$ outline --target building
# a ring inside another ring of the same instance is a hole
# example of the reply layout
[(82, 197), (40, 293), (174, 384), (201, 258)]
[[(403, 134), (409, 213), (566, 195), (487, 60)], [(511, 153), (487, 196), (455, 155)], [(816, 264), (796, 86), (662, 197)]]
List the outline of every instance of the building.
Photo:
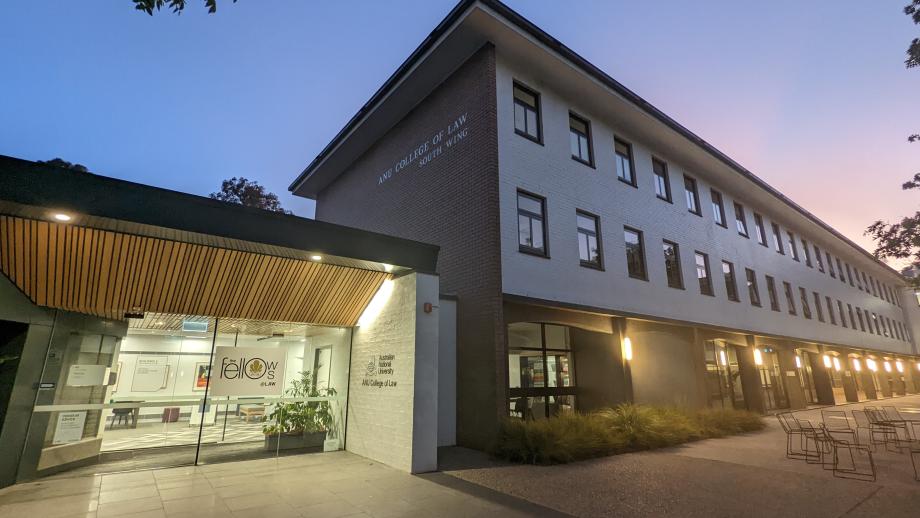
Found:
[(918, 304), (900, 275), (746, 169), (497, 0), (462, 0), (293, 182), (291, 192), (317, 200), (317, 220), (439, 244), (441, 292), (457, 297), (457, 440), (461, 444), (485, 449), (502, 417), (539, 418), (573, 410), (586, 411), (623, 402), (745, 408), (761, 412), (883, 397), (920, 391)]
[(445, 348), (444, 360), (452, 358), (452, 300), (439, 300), (436, 246), (302, 218), (232, 205), (201, 197), (0, 156), (0, 383), (0, 487), (63, 471), (101, 472), (196, 464), (344, 449), (410, 472), (435, 470), (438, 444), (453, 442), (452, 425), (438, 426), (439, 384), (449, 395), (451, 378), (439, 379), (439, 348)]

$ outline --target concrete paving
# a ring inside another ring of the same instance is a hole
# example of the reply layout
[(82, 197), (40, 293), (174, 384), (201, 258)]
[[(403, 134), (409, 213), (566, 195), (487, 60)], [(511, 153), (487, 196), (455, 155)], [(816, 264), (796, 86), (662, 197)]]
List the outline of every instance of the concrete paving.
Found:
[(371, 517), (416, 516), (422, 517), (481, 516), (560, 516), (559, 512), (452, 477), (437, 473), (413, 476), (347, 452), (334, 452), (191, 467), (72, 477), (64, 476), (53, 477), (0, 490), (0, 518), (106, 518), (110, 517), (153, 518), (257, 517), (262, 518), (314, 517)]
[[(736, 516), (767, 517), (796, 515), (814, 517), (867, 516), (920, 517), (920, 482), (914, 482), (909, 455), (879, 451), (875, 456), (878, 467), (878, 481), (872, 482), (839, 479), (819, 466), (785, 458), (785, 436), (775, 418), (767, 417), (767, 430), (747, 435), (701, 441), (669, 449), (616, 456), (557, 466), (510, 465), (494, 461), (477, 452), (459, 449), (443, 450), (442, 469), (449, 475), (576, 516), (639, 516), (722, 517)], [(920, 407), (920, 396), (908, 396), (868, 404)], [(800, 412), (800, 416), (820, 423), (820, 409)], [(838, 410), (860, 409), (864, 404), (833, 407)]]

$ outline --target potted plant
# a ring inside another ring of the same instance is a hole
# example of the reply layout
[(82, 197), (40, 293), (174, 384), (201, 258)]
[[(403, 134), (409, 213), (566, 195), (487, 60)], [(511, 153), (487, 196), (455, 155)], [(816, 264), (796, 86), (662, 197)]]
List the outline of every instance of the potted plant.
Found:
[(333, 396), (337, 393), (334, 388), (325, 388), (319, 389), (314, 385), (310, 371), (299, 372), (301, 378), (293, 380), (291, 388), (287, 389), (284, 394), (285, 398), (292, 398), (296, 401), (279, 403), (269, 415), (264, 418), (263, 433), (265, 437), (265, 450), (322, 447), (328, 433), (333, 431), (334, 423), (330, 401), (305, 401), (303, 399)]

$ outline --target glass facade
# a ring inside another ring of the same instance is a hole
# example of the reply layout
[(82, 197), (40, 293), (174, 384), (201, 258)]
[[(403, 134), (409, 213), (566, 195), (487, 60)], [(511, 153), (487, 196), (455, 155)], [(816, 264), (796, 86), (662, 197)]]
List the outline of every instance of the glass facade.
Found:
[(244, 320), (224, 320), (186, 315), (148, 314), (142, 319), (130, 319), (126, 337), (55, 328), (45, 362), (38, 397), (29, 426), (28, 446), (38, 458), (33, 473), (22, 473), (28, 478), (75, 467), (100, 472), (199, 464), (283, 455), (288, 453), (333, 450), (343, 448), (351, 329), (291, 323)]
[(527, 420), (544, 418), (575, 411), (575, 368), (569, 328), (565, 326), (526, 322), (508, 324), (508, 369), (509, 391), (509, 416)]

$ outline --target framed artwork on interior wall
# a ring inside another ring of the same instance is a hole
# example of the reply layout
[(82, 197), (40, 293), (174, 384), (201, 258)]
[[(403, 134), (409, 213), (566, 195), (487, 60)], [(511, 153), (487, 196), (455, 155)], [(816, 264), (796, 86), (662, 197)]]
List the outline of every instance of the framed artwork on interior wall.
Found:
[(199, 391), (205, 389), (207, 385), (210, 372), (210, 367), (208, 363), (196, 363), (195, 370), (195, 377), (193, 383), (193, 390)]

